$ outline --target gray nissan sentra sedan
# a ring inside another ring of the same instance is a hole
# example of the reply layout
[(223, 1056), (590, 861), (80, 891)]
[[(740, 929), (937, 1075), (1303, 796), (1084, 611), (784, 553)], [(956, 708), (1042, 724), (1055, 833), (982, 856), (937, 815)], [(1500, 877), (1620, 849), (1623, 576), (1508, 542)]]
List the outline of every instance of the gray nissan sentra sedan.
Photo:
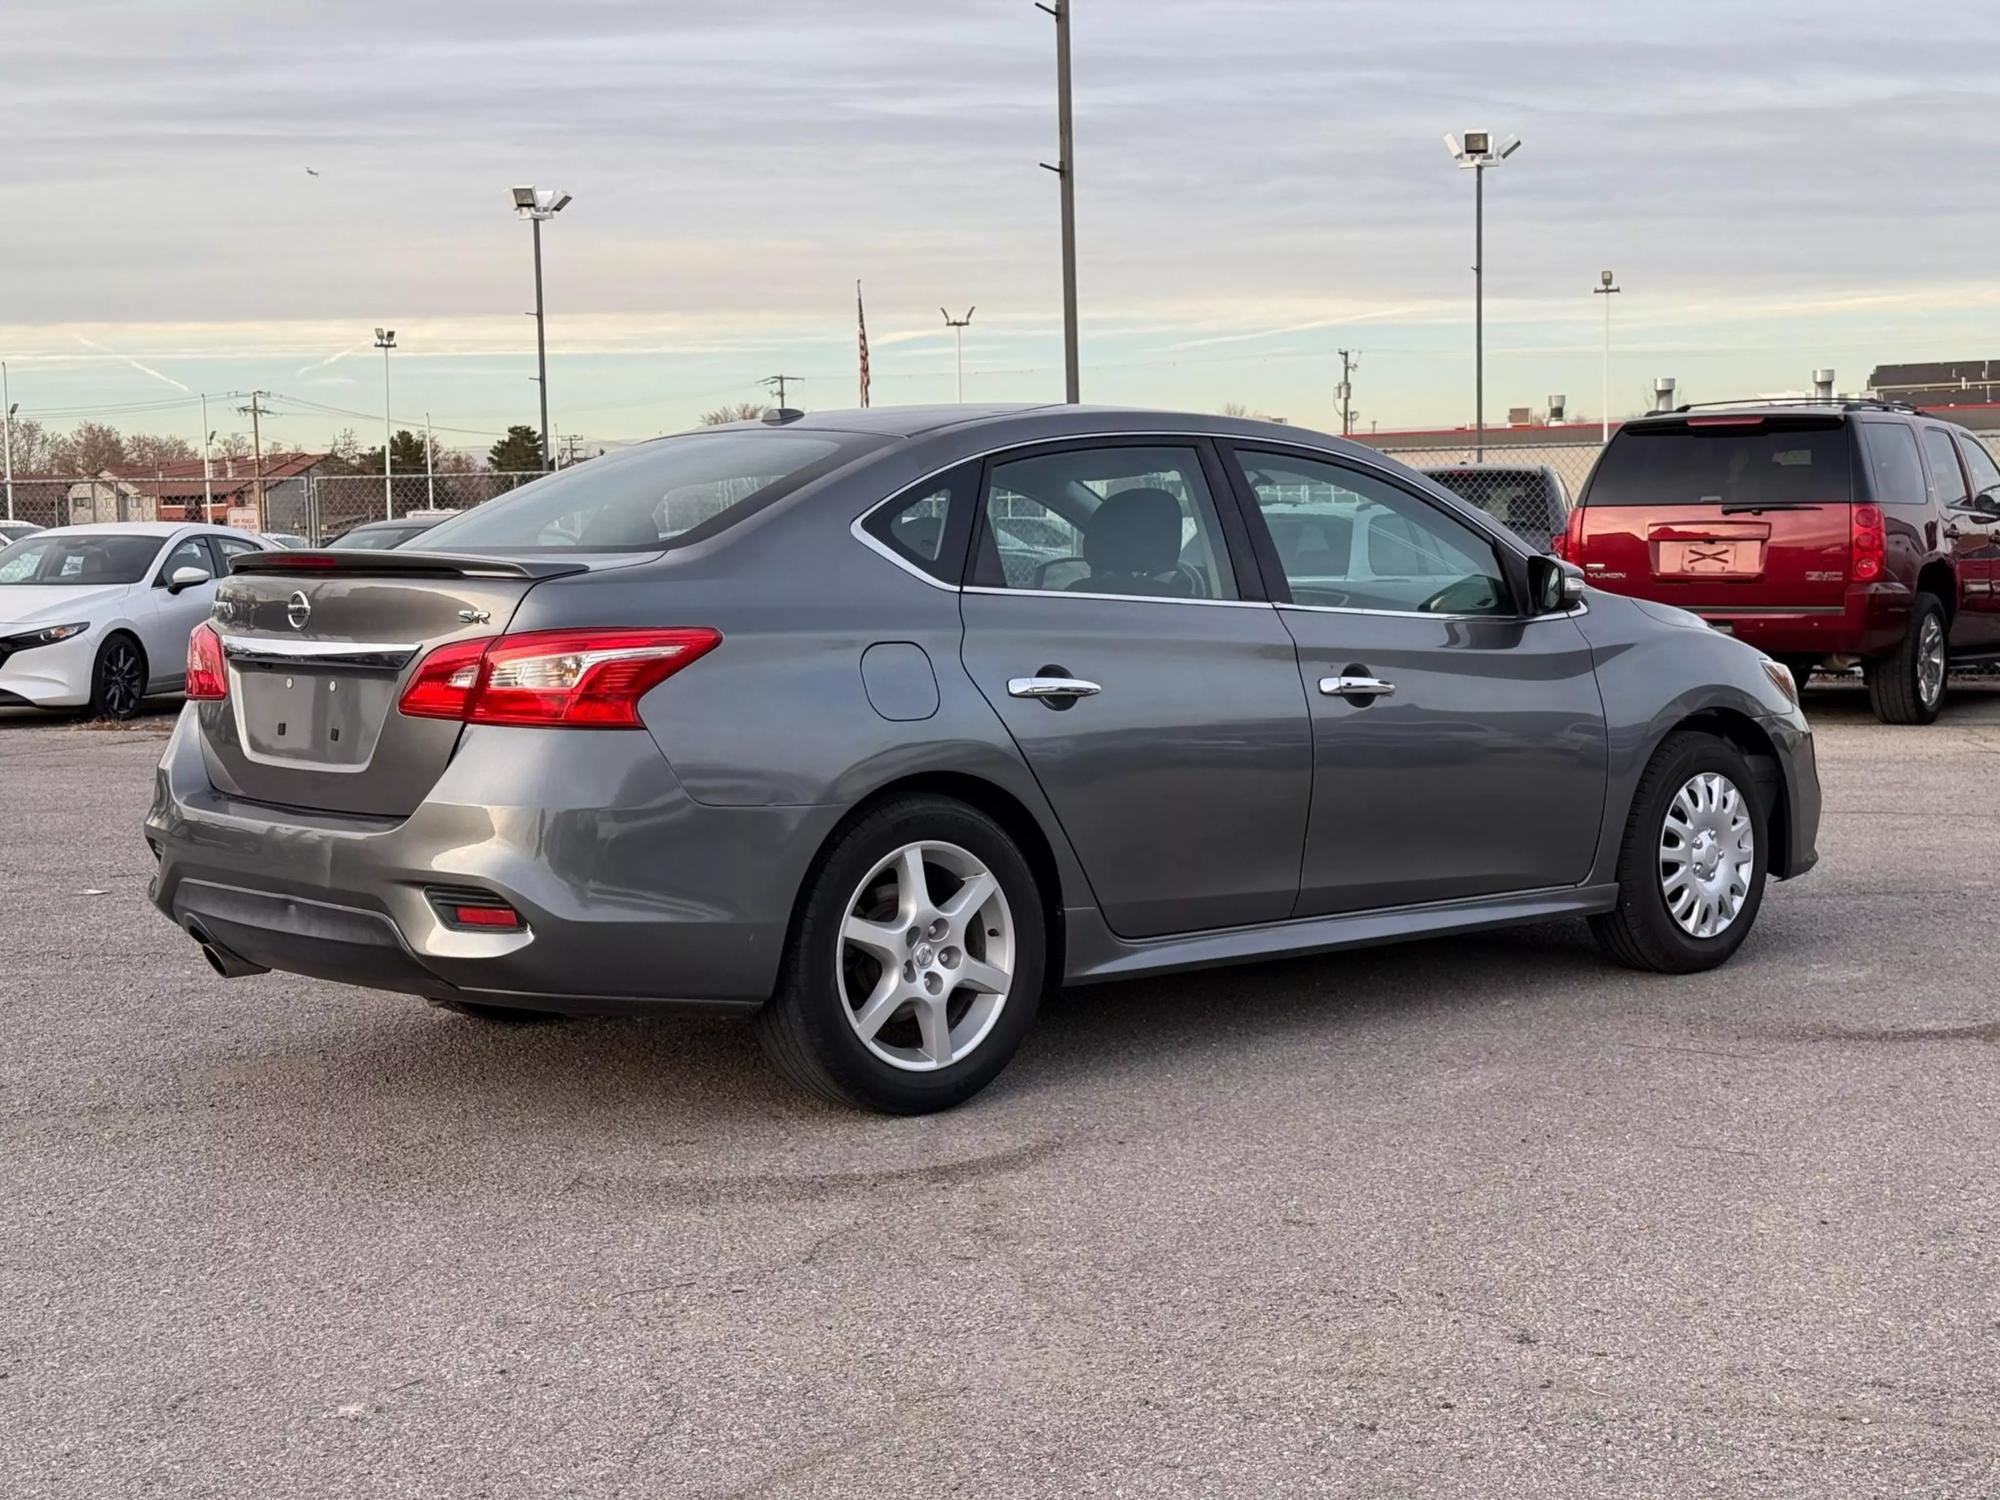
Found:
[(754, 1014), (770, 1059), (793, 1080), (838, 1100), (903, 1113), (953, 1106), (995, 1078), (1022, 1040), (1044, 987), (1583, 915), (1617, 962), (1678, 973), (1722, 964), (1749, 934), (1768, 878), (1812, 866), (1820, 802), (1809, 730), (1787, 669), (1678, 610), (1597, 592), (1448, 491), (1360, 446), (1289, 427), (1220, 418), (1059, 406), (794, 413), (657, 441), (550, 476), (434, 528), (413, 552), (270, 552), (240, 559), (190, 643), (189, 702), (165, 752), (145, 833), (160, 862), (153, 898), (225, 976), (277, 969), (410, 994), (486, 1019), (707, 1007)]

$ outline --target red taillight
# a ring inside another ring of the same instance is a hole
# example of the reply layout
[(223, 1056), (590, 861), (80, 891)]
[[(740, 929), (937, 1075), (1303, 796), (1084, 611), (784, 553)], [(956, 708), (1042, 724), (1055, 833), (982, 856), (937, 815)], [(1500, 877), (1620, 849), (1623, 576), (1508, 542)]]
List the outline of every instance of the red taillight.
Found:
[(192, 701), (217, 701), (226, 699), (228, 690), (227, 675), (221, 638), (211, 624), (204, 622), (194, 627), (189, 638), (186, 668), (185, 696)]
[(719, 644), (721, 634), (708, 628), (661, 629), (604, 629), (533, 632), (456, 643), (436, 649), (421, 662), (398, 705), (405, 714), (478, 723), (533, 727), (642, 728), (637, 702), (654, 687)]
[(398, 705), (404, 715), (465, 720), (481, 673), (483, 657), (495, 638), (487, 637), (452, 643), (435, 649), (424, 658), (405, 689)]
[(1851, 578), (1859, 582), (1871, 582), (1883, 576), (1886, 551), (1886, 538), (1884, 516), (1880, 507), (1870, 504), (1853, 506), (1851, 514)]
[(1580, 560), (1583, 541), (1583, 509), (1579, 507), (1571, 510), (1568, 516), (1565, 533), (1551, 539), (1551, 552), (1560, 559), (1575, 561)]

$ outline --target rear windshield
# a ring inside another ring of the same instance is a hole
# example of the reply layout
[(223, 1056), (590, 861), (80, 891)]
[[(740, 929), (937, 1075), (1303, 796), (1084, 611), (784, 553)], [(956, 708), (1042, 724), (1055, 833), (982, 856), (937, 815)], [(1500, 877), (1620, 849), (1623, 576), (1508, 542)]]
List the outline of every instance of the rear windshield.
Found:
[(327, 544), (329, 549), (348, 550), (387, 550), (395, 548), (430, 529), (427, 525), (402, 527), (362, 527), (345, 533)]
[(136, 583), (143, 577), (161, 547), (161, 537), (149, 535), (87, 533), (63, 535), (43, 531), (0, 550), (0, 585), (51, 586), (98, 586)]
[(1616, 434), (1598, 462), (1581, 503), (1592, 506), (1730, 505), (1844, 503), (1850, 500), (1850, 442), (1839, 418), (1759, 418), (1748, 421), (1697, 418), (1693, 421), (1629, 427)]
[(535, 481), (434, 528), (421, 539), (422, 551), (575, 549), (595, 551), (658, 550), (677, 541), (703, 538), (831, 469), (870, 444), (846, 434), (732, 430), (670, 438), (586, 462)]

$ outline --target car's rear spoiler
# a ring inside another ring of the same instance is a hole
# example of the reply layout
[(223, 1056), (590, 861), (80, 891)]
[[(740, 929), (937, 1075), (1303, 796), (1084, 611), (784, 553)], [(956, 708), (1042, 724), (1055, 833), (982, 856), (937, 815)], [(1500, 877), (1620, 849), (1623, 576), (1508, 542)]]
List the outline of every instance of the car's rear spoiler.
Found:
[(350, 550), (278, 550), (247, 553), (232, 560), (230, 574), (369, 574), (378, 576), (547, 579), (589, 570), (584, 562), (546, 558), (514, 558), (358, 548)]

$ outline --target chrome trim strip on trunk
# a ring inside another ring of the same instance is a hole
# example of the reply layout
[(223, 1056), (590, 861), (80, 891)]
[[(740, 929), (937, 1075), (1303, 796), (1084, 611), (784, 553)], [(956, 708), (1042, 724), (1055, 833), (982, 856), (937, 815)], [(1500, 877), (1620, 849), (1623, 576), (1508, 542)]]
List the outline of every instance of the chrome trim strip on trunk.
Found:
[(289, 667), (309, 666), (342, 667), (368, 671), (401, 672), (421, 649), (417, 643), (342, 642), (223, 636), (222, 644), (226, 660), (237, 665)]

